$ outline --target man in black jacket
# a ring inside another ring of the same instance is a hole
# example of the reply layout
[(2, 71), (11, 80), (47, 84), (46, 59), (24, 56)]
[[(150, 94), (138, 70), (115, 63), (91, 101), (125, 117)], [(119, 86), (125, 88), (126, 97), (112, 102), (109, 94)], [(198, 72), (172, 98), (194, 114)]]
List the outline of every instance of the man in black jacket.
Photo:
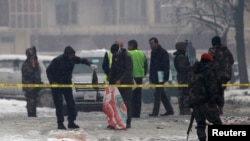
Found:
[[(164, 49), (158, 43), (158, 39), (154, 37), (149, 39), (149, 43), (152, 50), (151, 52), (150, 67), (149, 73), (150, 75), (150, 82), (154, 84), (163, 84), (169, 80), (169, 56), (168, 52)], [(163, 87), (156, 87), (155, 90), (154, 97), (155, 95), (153, 111), (152, 112), (149, 116), (158, 116), (160, 107), (160, 102), (162, 101), (166, 111), (167, 112), (161, 115), (162, 116), (173, 115), (174, 113), (173, 108), (167, 96)], [(161, 76), (158, 75), (162, 75), (162, 80), (160, 80)]]
[[(52, 84), (72, 84), (72, 72), (75, 64), (85, 64), (92, 67), (92, 68), (96, 68), (97, 66), (92, 64), (86, 59), (75, 56), (75, 51), (71, 46), (67, 46), (64, 50), (63, 54), (58, 56), (52, 60), (46, 71), (48, 79), (51, 85)], [(63, 98), (64, 96), (67, 105), (68, 117), (68, 128), (78, 128), (80, 127), (73, 122), (76, 120), (77, 112), (75, 108), (75, 103), (72, 92), (72, 88), (52, 88), (52, 93), (55, 106), (56, 110), (57, 121), (58, 125), (58, 129), (66, 129), (66, 128), (63, 123), (64, 122), (63, 107)]]
[[(121, 49), (118, 44), (113, 44), (111, 47), (111, 52), (113, 55), (112, 59), (112, 63), (109, 75), (109, 84), (113, 84), (117, 85), (124, 84), (132, 85), (133, 83), (133, 65), (132, 60), (126, 49)], [(132, 111), (131, 107), (132, 93), (132, 87), (118, 87), (120, 93), (126, 106), (127, 110), (127, 122), (126, 124), (128, 129), (129, 127), (130, 129), (131, 125)]]

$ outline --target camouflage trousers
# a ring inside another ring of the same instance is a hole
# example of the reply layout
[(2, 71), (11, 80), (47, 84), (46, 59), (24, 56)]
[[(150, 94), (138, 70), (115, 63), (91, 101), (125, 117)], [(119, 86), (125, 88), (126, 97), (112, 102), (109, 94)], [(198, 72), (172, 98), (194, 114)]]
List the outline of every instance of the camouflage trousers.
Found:
[(38, 96), (36, 91), (34, 90), (29, 90), (25, 92), (26, 101), (27, 103), (26, 102), (27, 113), (28, 117), (35, 117), (37, 116), (36, 112), (37, 102), (37, 96)]
[(223, 113), (224, 104), (225, 102), (224, 97), (224, 93), (225, 87), (222, 92), (221, 96), (217, 97), (216, 100), (217, 103), (218, 105), (221, 116)]
[(190, 115), (191, 113), (191, 111), (189, 107), (189, 99), (188, 92), (188, 88), (179, 88), (178, 98), (179, 110), (180, 111), (179, 114), (182, 115)]
[(197, 128), (196, 126), (197, 131), (197, 135), (200, 141), (206, 141), (206, 129), (207, 123), (206, 125), (206, 120), (213, 124), (214, 125), (222, 125), (222, 122), (220, 116), (219, 110), (217, 104), (213, 104), (205, 103), (206, 104), (201, 104), (197, 106), (194, 106), (193, 112), (194, 116), (195, 119), (197, 123)]

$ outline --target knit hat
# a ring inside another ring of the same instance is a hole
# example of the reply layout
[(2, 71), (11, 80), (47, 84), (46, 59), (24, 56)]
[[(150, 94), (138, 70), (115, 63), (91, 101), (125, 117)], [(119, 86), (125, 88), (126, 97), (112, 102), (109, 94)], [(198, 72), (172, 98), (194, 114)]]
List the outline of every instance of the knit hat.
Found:
[(213, 57), (211, 55), (207, 53), (203, 53), (201, 56), (201, 60), (205, 60), (210, 62), (213, 61)]

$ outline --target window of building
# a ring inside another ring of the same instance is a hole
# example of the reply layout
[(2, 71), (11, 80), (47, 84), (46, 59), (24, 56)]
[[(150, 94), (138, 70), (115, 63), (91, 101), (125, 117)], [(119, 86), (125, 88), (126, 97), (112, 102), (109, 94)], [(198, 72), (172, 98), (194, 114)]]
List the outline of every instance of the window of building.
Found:
[(119, 18), (120, 23), (125, 24), (141, 24), (145, 23), (146, 19), (146, 0), (120, 0), (120, 20)]
[(155, 3), (155, 21), (156, 23), (167, 24), (175, 24), (177, 22), (176, 11), (177, 10), (172, 4), (171, 6), (171, 1), (169, 0), (156, 0)]
[(56, 0), (56, 21), (57, 25), (64, 25), (77, 24), (77, 0)]
[(115, 12), (116, 0), (103, 0), (104, 17), (104, 23), (107, 24), (114, 24), (115, 22), (116, 15)]
[(9, 24), (9, 9), (8, 0), (0, 0), (0, 26), (8, 26)]
[(42, 0), (8, 0), (9, 2), (10, 9), (9, 10), (9, 17), (10, 15), (9, 22), (9, 26), (15, 28), (41, 28), (42, 24), (42, 4)]

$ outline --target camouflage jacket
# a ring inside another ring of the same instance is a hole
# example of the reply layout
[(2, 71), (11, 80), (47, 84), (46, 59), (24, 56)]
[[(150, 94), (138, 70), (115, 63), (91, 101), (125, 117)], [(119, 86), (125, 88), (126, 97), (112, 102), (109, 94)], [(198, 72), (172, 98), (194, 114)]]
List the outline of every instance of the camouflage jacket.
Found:
[(175, 57), (174, 58), (174, 65), (177, 71), (177, 79), (179, 84), (184, 84), (188, 83), (189, 79), (189, 72), (191, 68), (189, 61), (189, 59), (186, 55), (185, 57), (185, 52), (177, 51), (175, 52), (174, 53)]
[(232, 66), (234, 63), (234, 59), (232, 54), (228, 48), (226, 46), (220, 45), (221, 46), (217, 46), (209, 48), (208, 53), (212, 55), (213, 59), (214, 59), (213, 64), (216, 70), (218, 76), (222, 83), (226, 83), (231, 80), (232, 72)]
[(201, 104), (205, 102), (214, 103), (216, 103), (216, 99), (221, 96), (221, 94), (222, 86), (220, 81), (217, 77), (217, 74), (211, 63), (207, 63), (197, 62), (192, 66), (191, 76), (189, 84), (189, 95), (190, 101), (192, 104), (193, 105)]
[[(33, 68), (29, 60), (28, 59), (23, 63), (21, 73), (22, 71), (22, 83), (25, 84), (40, 84), (41, 82), (41, 69), (39, 63), (36, 64), (35, 68)], [(31, 88), (23, 87), (23, 91), (25, 92), (33, 89), (35, 88)]]

